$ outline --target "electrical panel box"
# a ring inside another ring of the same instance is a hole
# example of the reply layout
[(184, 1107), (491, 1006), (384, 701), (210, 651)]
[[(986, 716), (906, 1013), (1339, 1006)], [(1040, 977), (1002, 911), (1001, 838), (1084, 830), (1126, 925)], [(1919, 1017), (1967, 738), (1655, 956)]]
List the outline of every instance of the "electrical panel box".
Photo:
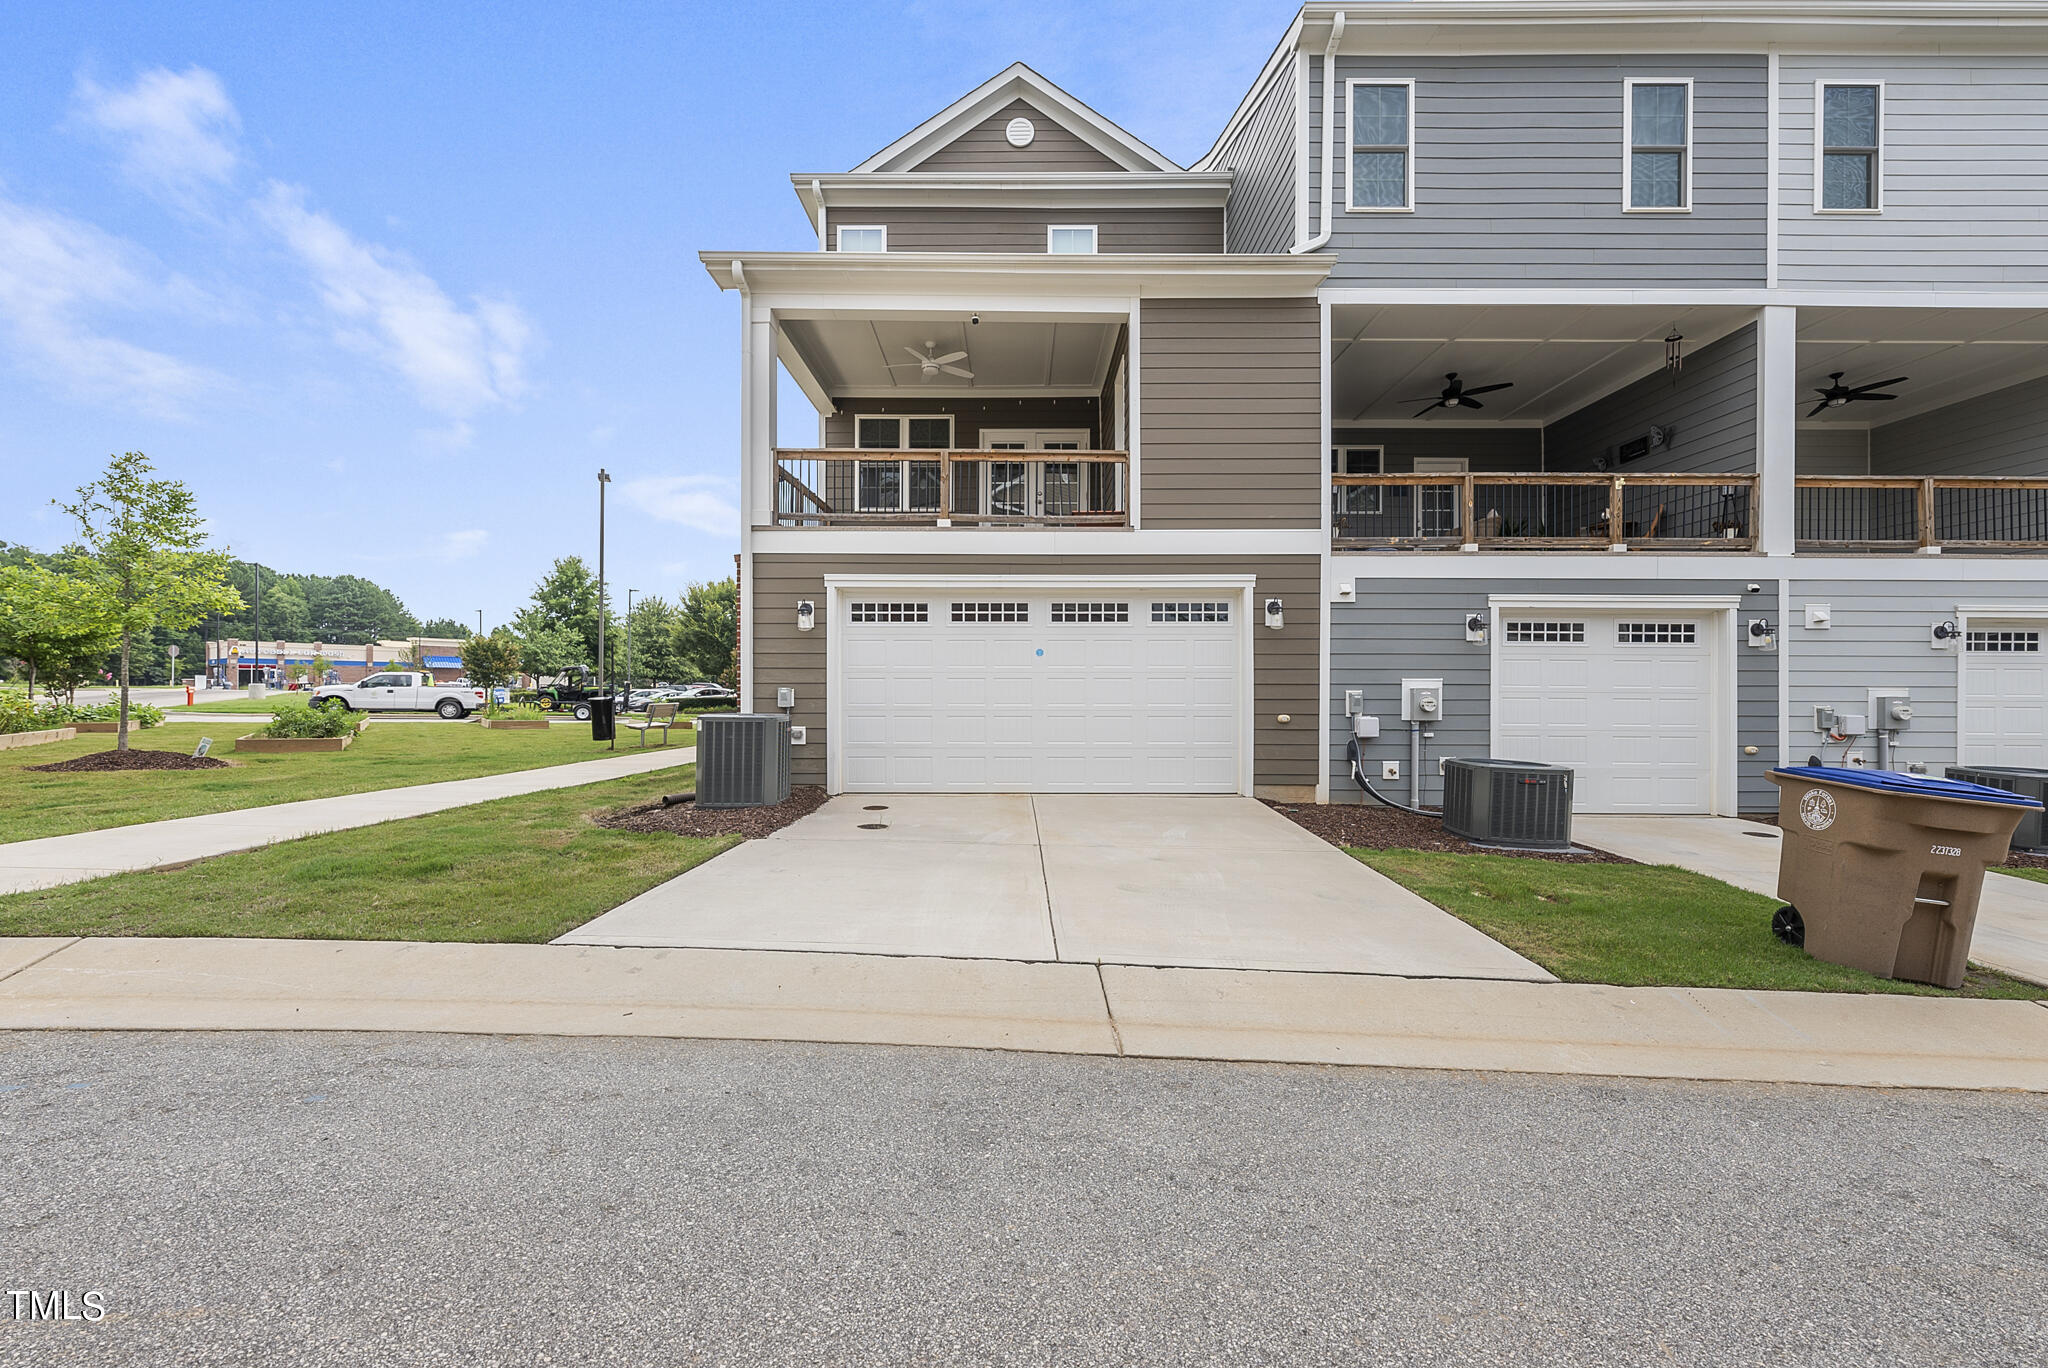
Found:
[(1364, 689), (1346, 689), (1344, 695), (1346, 716), (1355, 716), (1364, 712)]
[(784, 686), (777, 689), (776, 706), (782, 708), (792, 708), (795, 703), (795, 691), (793, 687)]
[(1913, 715), (1909, 694), (1902, 690), (1885, 690), (1871, 689), (1869, 693), (1869, 724), (1876, 731), (1894, 732), (1909, 729)]
[(1814, 730), (1823, 734), (1835, 731), (1840, 720), (1837, 710), (1829, 706), (1816, 706), (1814, 710)]
[(1375, 715), (1359, 713), (1352, 716), (1352, 731), (1355, 738), (1362, 740), (1377, 739), (1380, 734), (1380, 719)]
[(1401, 682), (1402, 706), (1402, 721), (1429, 723), (1439, 720), (1444, 714), (1442, 678), (1404, 678)]
[(1851, 738), (1861, 736), (1869, 730), (1868, 717), (1864, 714), (1840, 714), (1836, 731), (1837, 735)]

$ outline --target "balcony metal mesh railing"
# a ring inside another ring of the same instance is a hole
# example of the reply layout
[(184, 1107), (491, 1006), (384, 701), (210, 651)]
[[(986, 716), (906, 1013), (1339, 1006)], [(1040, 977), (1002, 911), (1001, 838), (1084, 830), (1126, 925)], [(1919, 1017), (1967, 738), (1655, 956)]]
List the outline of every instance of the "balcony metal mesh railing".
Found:
[(911, 452), (816, 449), (777, 451), (775, 522), (778, 526), (901, 525), (1044, 525), (1121, 527), (1128, 523), (1128, 453), (1105, 451), (1016, 452), (954, 451)]

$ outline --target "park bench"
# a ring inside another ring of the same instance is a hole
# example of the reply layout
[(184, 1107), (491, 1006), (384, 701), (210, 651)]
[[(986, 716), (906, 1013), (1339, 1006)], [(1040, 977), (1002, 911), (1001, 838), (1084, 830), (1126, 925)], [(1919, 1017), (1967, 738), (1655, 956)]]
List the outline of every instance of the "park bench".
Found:
[(624, 725), (640, 733), (639, 745), (644, 748), (647, 733), (658, 728), (663, 734), (663, 745), (668, 744), (670, 728), (678, 710), (678, 704), (672, 702), (650, 703), (644, 720), (627, 720)]

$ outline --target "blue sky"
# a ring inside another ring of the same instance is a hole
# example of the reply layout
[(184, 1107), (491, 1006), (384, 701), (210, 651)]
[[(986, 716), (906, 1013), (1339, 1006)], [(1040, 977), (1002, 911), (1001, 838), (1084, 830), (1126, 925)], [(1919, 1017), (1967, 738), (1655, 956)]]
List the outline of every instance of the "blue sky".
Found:
[(0, 5), (0, 426), (0, 538), (54, 550), (66, 533), (47, 501), (90, 479), (110, 452), (137, 448), (196, 490), (218, 541), (281, 570), (366, 574), (392, 587), (419, 616), (506, 619), (554, 556), (595, 553), (595, 470), (612, 471), (608, 556), (613, 586), (672, 595), (687, 581), (729, 574), (736, 547), (737, 305), (695, 262), (699, 249), (814, 247), (787, 174), (848, 168), (1008, 64), (1021, 59), (1183, 164), (1205, 151), (1291, 18), (1287, 4), (915, 3), (752, 6), (698, 4)]

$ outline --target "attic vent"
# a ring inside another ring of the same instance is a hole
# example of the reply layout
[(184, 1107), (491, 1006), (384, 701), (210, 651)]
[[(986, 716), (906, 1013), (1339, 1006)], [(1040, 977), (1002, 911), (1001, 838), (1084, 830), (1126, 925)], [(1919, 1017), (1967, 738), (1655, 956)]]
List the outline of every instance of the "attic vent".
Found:
[(1035, 127), (1031, 120), (1019, 115), (1008, 122), (1005, 129), (1005, 136), (1010, 145), (1019, 149), (1029, 146), (1035, 137)]

